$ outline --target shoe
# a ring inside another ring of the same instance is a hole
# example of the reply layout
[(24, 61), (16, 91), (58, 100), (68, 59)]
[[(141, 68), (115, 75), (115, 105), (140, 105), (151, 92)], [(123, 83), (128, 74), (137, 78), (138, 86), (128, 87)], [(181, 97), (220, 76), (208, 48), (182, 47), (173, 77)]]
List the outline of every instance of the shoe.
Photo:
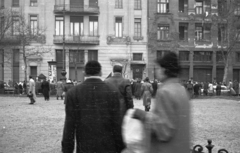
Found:
[(32, 102), (28, 103), (31, 104), (35, 104)]

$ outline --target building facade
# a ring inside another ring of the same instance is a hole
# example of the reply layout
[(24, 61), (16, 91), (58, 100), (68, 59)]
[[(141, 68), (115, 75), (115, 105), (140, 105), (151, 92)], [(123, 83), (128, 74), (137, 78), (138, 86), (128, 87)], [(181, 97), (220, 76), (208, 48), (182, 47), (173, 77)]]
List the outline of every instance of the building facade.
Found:
[[(223, 46), (220, 42), (223, 36), (219, 34), (220, 25), (226, 23), (221, 18), (219, 12), (221, 8), (227, 7), (227, 5), (222, 7), (221, 0), (149, 0), (148, 29), (149, 38), (148, 43), (149, 48), (148, 52), (149, 62), (149, 66), (148, 73), (150, 78), (154, 78), (155, 66), (154, 60), (158, 57), (162, 56), (169, 51), (174, 51), (178, 53), (180, 62), (182, 66), (182, 73), (180, 77), (183, 80), (193, 79), (194, 81), (205, 82), (212, 82), (213, 81), (222, 82), (224, 73), (224, 68), (225, 64), (223, 61), (222, 50)], [(239, 54), (240, 48), (235, 46), (234, 51), (230, 56), (228, 78), (229, 80), (240, 80), (240, 69)], [(239, 5), (235, 11), (235, 15), (239, 15)]]
[[(48, 48), (48, 52), (36, 54), (27, 57), (27, 74), (36, 77), (41, 74), (45, 75), (48, 79), (60, 80), (62, 69), (65, 69), (67, 73), (66, 77), (73, 80), (84, 81), (84, 64), (90, 60), (98, 60), (102, 66), (103, 78), (106, 78), (112, 71), (112, 66), (116, 63), (121, 63), (124, 67), (124, 76), (129, 79), (134, 78), (143, 78), (147, 76), (147, 65), (148, 61), (147, 46), (147, 1), (136, 0), (73, 0), (1, 0), (1, 12), (9, 9), (13, 9), (22, 13), (33, 29), (36, 27), (45, 27), (45, 40), (43, 44), (36, 42), (32, 42), (28, 47), (34, 48), (39, 45)], [(13, 48), (5, 47), (1, 50), (0, 59), (0, 80), (9, 81), (7, 80), (20, 81), (24, 81), (24, 69), (26, 69), (21, 54), (21, 46), (16, 46)]]

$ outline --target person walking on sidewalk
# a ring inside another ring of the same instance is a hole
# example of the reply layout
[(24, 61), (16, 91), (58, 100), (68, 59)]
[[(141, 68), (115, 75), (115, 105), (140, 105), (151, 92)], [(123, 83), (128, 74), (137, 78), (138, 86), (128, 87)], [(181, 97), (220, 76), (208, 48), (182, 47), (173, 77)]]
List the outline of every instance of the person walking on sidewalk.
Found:
[(32, 77), (33, 76), (29, 76), (29, 89), (28, 93), (30, 100), (30, 104), (34, 104), (36, 101), (36, 95), (35, 86), (35, 82)]

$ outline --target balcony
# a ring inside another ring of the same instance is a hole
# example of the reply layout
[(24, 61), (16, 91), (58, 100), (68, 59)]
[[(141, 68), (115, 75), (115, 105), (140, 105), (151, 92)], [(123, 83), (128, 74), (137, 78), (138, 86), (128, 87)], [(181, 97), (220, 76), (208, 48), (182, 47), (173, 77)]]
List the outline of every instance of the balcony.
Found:
[(2, 43), (3, 45), (14, 44), (18, 44), (22, 41), (21, 40), (18, 35), (7, 35), (9, 36), (5, 36), (4, 38), (1, 38), (0, 42), (0, 46)]
[(129, 36), (117, 37), (113, 35), (108, 35), (107, 38), (107, 42), (108, 46), (110, 44), (124, 44), (128, 45), (131, 41), (131, 38)]
[[(82, 13), (87, 14), (99, 14), (99, 7), (97, 6), (91, 6), (87, 5), (81, 6), (72, 6), (74, 5), (65, 4), (65, 13), (70, 14)], [(54, 8), (54, 12), (57, 14), (62, 14), (62, 12), (63, 14), (64, 4), (57, 4), (59, 5), (55, 5)]]
[(195, 47), (198, 48), (211, 48), (213, 46), (213, 42), (211, 40), (207, 40), (204, 39), (200, 40), (195, 40), (194, 43)]
[[(65, 36), (65, 43), (68, 44), (84, 44), (95, 45), (99, 45), (99, 36), (77, 36), (67, 35), (69, 36)], [(62, 44), (63, 42), (63, 36), (58, 36), (54, 35), (54, 40), (52, 41), (56, 44)]]

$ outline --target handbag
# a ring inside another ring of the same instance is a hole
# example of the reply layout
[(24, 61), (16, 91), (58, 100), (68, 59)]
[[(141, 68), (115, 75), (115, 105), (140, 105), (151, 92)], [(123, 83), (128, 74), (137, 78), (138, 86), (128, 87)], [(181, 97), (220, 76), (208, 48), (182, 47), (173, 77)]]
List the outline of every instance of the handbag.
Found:
[(122, 151), (122, 153), (143, 153), (144, 151), (144, 145), (145, 135), (144, 126), (142, 122), (140, 120), (132, 118), (133, 115), (135, 111), (134, 109), (129, 109), (126, 113), (123, 119), (122, 130), (122, 132), (123, 140), (126, 145), (127, 146), (125, 150)]
[(27, 97), (32, 98), (33, 96), (32, 92), (29, 92), (27, 95)]

